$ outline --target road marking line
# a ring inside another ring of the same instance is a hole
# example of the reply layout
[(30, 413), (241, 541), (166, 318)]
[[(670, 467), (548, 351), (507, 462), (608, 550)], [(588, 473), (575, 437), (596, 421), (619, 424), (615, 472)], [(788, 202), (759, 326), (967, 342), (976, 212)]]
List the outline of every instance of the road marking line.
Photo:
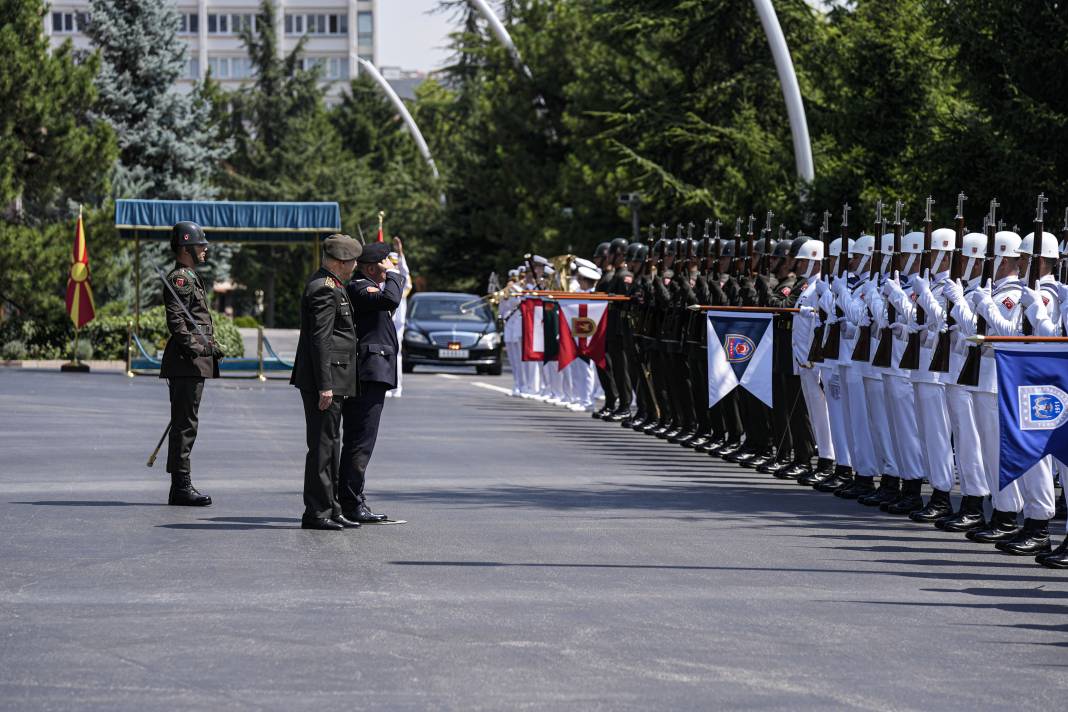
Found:
[(471, 385), (491, 390), (502, 393), (508, 395), (512, 394), (510, 389), (494, 385), (482, 382), (472, 382)]
[(451, 379), (455, 380), (459, 379), (459, 377), (455, 375), (451, 374), (440, 373), (435, 375), (447, 379)]

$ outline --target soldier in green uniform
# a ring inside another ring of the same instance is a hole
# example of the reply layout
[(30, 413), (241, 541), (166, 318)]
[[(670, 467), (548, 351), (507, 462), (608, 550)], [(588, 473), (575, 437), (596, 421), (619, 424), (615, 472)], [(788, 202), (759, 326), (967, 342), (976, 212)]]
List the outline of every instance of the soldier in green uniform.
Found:
[(172, 227), (171, 246), (175, 254), (176, 264), (167, 276), (163, 296), (167, 324), (170, 335), (162, 359), (160, 378), (168, 379), (171, 411), (167, 466), (172, 480), (167, 504), (182, 506), (206, 506), (212, 503), (211, 498), (195, 489), (191, 482), (190, 454), (196, 438), (198, 426), (198, 411), (206, 378), (219, 377), (218, 361), (223, 356), (214, 339), (211, 319), (207, 304), (205, 288), (194, 268), (206, 261), (208, 245), (203, 229), (195, 223), (183, 220)]
[(301, 301), (301, 328), (291, 381), (300, 390), (305, 414), (307, 451), (304, 476), (304, 513), (302, 517), (302, 529), (335, 530), (360, 527), (359, 523), (345, 517), (338, 497), (341, 447), (340, 434), (343, 400), (359, 393), (358, 346), (352, 308), (344, 285), (353, 274), (362, 246), (350, 236), (337, 234), (330, 236), (323, 241), (323, 265), (308, 280)]

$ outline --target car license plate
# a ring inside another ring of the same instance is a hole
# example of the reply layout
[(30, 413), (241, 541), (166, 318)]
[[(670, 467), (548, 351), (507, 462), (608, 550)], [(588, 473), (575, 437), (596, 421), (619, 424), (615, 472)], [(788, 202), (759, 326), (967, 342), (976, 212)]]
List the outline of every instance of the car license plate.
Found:
[(465, 349), (439, 349), (439, 358), (444, 359), (465, 359), (469, 357), (469, 350)]

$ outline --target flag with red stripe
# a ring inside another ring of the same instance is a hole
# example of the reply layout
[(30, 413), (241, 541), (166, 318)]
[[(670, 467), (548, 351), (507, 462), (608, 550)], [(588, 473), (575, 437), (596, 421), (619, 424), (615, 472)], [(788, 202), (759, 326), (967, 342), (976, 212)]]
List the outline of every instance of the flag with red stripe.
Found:
[(68, 278), (66, 297), (66, 309), (76, 329), (80, 329), (95, 317), (95, 306), (91, 288), (89, 270), (89, 259), (82, 216), (79, 212)]
[(559, 368), (563, 369), (578, 357), (586, 357), (603, 369), (606, 363), (607, 315), (608, 301), (582, 301), (581, 300), (561, 300), (560, 307), (559, 332)]
[(522, 360), (527, 361), (544, 361), (544, 310), (542, 300), (534, 298), (524, 298), (520, 305), (520, 311), (522, 318)]

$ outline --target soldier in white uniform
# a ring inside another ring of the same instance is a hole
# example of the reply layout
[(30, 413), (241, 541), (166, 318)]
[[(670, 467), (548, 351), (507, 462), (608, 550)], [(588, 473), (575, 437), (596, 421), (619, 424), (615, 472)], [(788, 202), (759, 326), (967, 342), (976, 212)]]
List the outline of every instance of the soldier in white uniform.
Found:
[[(402, 297), (393, 315), (393, 322), (397, 335), (397, 343), (403, 343), (403, 337), (406, 323), (407, 303), (407, 298), (412, 290), (413, 284), (410, 273), (403, 250), (403, 245), (400, 237), (393, 237), (394, 252), (388, 255), (400, 274), (402, 283)], [(394, 397), (398, 398), (402, 396), (402, 355), (399, 350), (397, 354), (396, 389), (386, 391), (386, 397)]]
[(509, 280), (505, 288), (505, 295), (499, 304), (499, 313), (504, 321), (503, 334), (506, 354), (513, 377), (512, 397), (519, 396), (523, 393), (523, 375), (521, 347), (522, 332), (521, 315), (518, 310), (520, 299), (513, 293), (521, 289), (518, 284), (519, 274), (519, 269), (511, 269), (508, 273)]
[(835, 460), (827, 402), (821, 389), (819, 372), (808, 359), (818, 320), (818, 297), (816, 284), (819, 279), (824, 250), (823, 243), (817, 240), (808, 240), (802, 246), (796, 258), (796, 270), (801, 280), (809, 282), (797, 300), (798, 311), (793, 321), (792, 338), (794, 373), (799, 376), (821, 465), (826, 466)]

